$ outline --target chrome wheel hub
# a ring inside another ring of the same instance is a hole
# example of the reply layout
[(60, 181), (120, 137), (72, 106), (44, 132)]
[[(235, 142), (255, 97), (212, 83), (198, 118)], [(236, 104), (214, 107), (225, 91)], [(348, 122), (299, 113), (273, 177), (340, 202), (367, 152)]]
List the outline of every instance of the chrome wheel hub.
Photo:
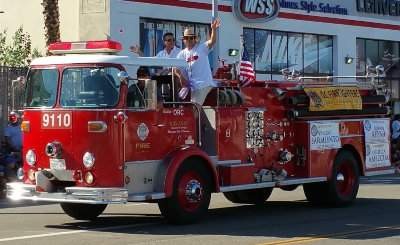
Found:
[(342, 173), (338, 173), (336, 178), (338, 182), (339, 181), (344, 181), (345, 179), (344, 175)]
[(192, 180), (187, 184), (186, 188), (186, 192), (185, 193), (188, 200), (192, 202), (197, 202), (201, 200), (203, 191), (200, 183), (196, 180)]

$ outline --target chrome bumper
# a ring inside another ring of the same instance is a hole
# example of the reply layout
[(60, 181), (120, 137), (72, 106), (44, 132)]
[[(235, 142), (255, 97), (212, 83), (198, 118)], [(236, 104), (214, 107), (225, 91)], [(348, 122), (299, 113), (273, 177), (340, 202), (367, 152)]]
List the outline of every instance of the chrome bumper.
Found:
[(7, 197), (13, 200), (31, 200), (35, 201), (58, 202), (78, 203), (95, 204), (122, 204), (127, 203), (128, 197), (128, 190), (120, 188), (101, 188), (79, 187), (66, 187), (64, 192), (56, 192), (52, 193), (42, 192), (36, 192), (36, 185), (30, 185), (16, 182), (14, 183), (7, 183)]

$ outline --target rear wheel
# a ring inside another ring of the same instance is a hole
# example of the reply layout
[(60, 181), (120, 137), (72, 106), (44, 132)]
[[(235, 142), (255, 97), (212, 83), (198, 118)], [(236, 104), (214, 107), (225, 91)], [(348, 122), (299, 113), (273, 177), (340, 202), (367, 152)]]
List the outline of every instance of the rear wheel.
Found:
[(105, 204), (90, 204), (70, 203), (60, 203), (61, 207), (66, 214), (75, 219), (80, 220), (93, 220), (97, 218), (105, 209), (108, 206)]
[(273, 190), (273, 188), (264, 188), (260, 189), (256, 189), (248, 190), (237, 191), (227, 192), (223, 193), (226, 198), (230, 201), (234, 203), (251, 204), (263, 204), (270, 196)]
[(357, 161), (352, 153), (348, 151), (340, 151), (335, 159), (332, 171), (332, 177), (328, 182), (320, 183), (312, 183), (303, 185), (304, 192), (307, 200), (314, 204), (328, 204), (336, 206), (344, 206), (352, 203), (355, 199), (357, 195), (359, 187), (359, 181), (360, 175)]
[(337, 205), (341, 206), (351, 204), (355, 199), (357, 195), (359, 187), (359, 181), (360, 175), (358, 167), (357, 162), (352, 153), (348, 151), (341, 151), (337, 156), (335, 160), (332, 172), (332, 179), (328, 182), (329, 190), (329, 199), (331, 203)]
[(162, 214), (170, 223), (177, 224), (186, 224), (195, 222), (205, 215), (208, 209), (211, 197), (211, 187), (212, 183), (209, 172), (201, 162), (192, 160), (184, 163), (179, 169), (174, 181), (174, 188), (172, 196), (170, 198), (162, 199), (157, 203)]

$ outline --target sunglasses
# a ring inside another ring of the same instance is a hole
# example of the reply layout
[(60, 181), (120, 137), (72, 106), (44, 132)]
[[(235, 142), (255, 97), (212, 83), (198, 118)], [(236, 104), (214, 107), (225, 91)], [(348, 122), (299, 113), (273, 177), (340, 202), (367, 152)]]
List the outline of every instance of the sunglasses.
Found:
[(165, 42), (172, 42), (174, 40), (172, 39), (164, 39)]
[(182, 39), (186, 40), (195, 40), (196, 37), (192, 36), (187, 36)]

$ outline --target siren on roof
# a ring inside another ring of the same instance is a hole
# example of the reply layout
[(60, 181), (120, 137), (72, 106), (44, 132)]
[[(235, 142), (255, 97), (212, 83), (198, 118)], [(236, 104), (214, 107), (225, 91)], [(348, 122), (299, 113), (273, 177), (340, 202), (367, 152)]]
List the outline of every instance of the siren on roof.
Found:
[(113, 54), (117, 53), (122, 50), (122, 46), (119, 42), (110, 40), (103, 40), (99, 41), (95, 41), (73, 42), (58, 42), (50, 44), (48, 48), (49, 52), (53, 54), (87, 54), (102, 53)]

